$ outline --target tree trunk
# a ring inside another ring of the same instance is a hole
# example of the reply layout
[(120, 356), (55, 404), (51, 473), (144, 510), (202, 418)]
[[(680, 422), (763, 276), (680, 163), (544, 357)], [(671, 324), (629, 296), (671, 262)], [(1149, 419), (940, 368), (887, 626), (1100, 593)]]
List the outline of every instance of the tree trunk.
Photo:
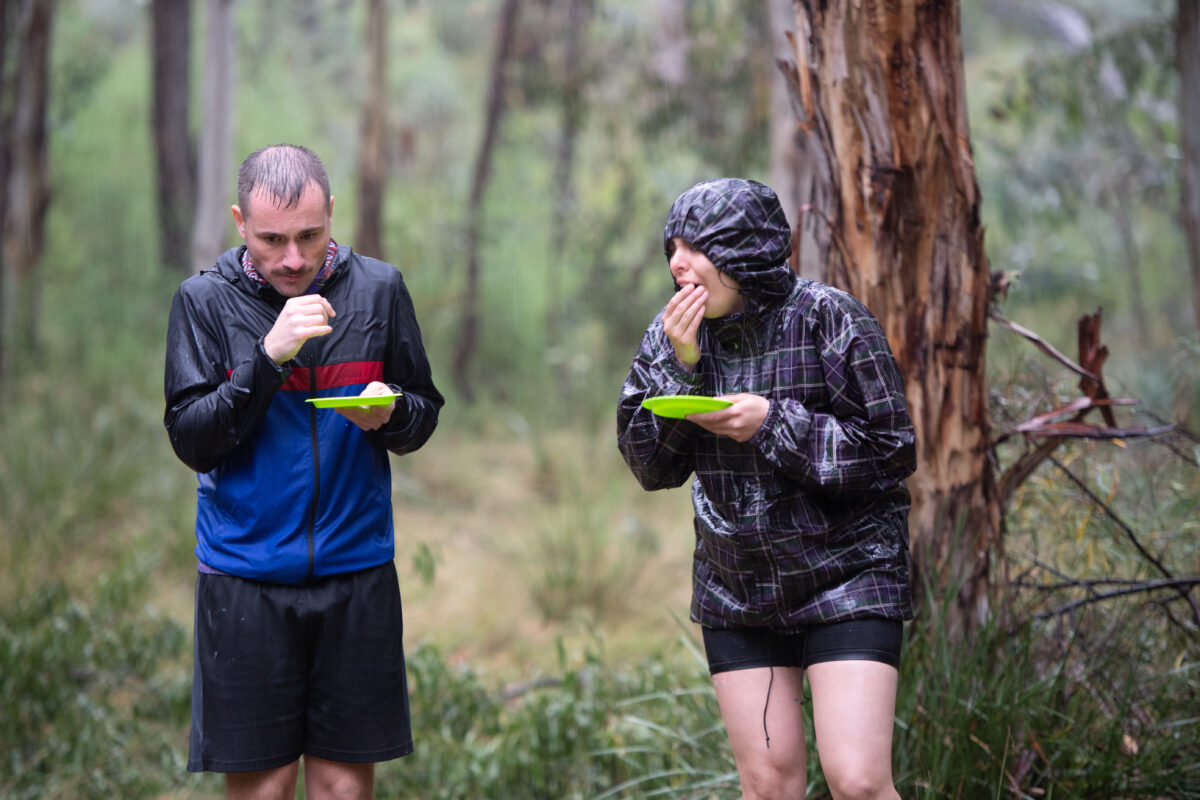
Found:
[(230, 217), (229, 206), (233, 181), (233, 129), (232, 108), (235, 32), (233, 21), (232, 0), (206, 0), (207, 24), (203, 97), (203, 123), (200, 139), (195, 222), (191, 250), (191, 264), (194, 271), (211, 267), (225, 247)]
[(473, 400), (474, 392), (469, 369), (477, 347), (480, 322), (479, 300), (480, 268), (480, 243), (482, 232), (482, 205), (490, 175), (494, 147), (505, 110), (506, 73), (520, 9), (519, 0), (505, 0), (499, 19), (496, 46), (482, 140), (475, 164), (469, 202), (467, 226), (467, 266), (466, 285), (463, 298), (462, 319), (452, 371), (456, 386), (466, 400)]
[(956, 597), (951, 622), (963, 630), (988, 617), (992, 600), (991, 563), (1001, 552), (1002, 517), (994, 472), (989, 457), (990, 419), (984, 361), (990, 278), (984, 247), (965, 100), (959, 7), (955, 0), (934, 4), (905, 0), (884, 4), (828, 0), (796, 0), (796, 66), (790, 80), (818, 177), (806, 202), (831, 235), (820, 260), (825, 280), (860, 297), (879, 319), (904, 371), (908, 403), (918, 438), (918, 469), (908, 483), (913, 497), (911, 532), (916, 575), (934, 580), (938, 595)]
[[(773, 74), (770, 84), (770, 98), (771, 108), (769, 130), (769, 184), (777, 195), (789, 224), (795, 233), (798, 227), (799, 200), (807, 173), (806, 165), (801, 159), (800, 144), (803, 140), (800, 123), (791, 107), (791, 94), (784, 78), (771, 65)], [(770, 38), (774, 61), (780, 59), (788, 60), (794, 54), (790, 42), (794, 40), (795, 15), (792, 6), (792, 0), (768, 0)]]
[[(10, 129), (13, 100), (16, 94), (15, 79), (9, 66), (8, 54), (17, 44), (15, 27), (16, 7), (9, 3), (0, 3), (0, 235), (7, 215), (8, 194), (7, 189), (8, 164), (10, 159)], [(6, 324), (8, 318), (6, 289), (8, 269), (4, 258), (4, 247), (0, 243), (0, 388), (3, 388), (7, 347)]]
[(369, 0), (365, 35), (370, 73), (368, 81), (369, 91), (364, 103), (359, 152), (359, 226), (354, 245), (362, 254), (381, 259), (385, 256), (382, 241), (382, 210), (386, 157), (385, 153), (387, 92), (387, 16), (385, 0)]
[(3, 223), (3, 262), (8, 272), (11, 295), (5, 322), (9, 322), (9, 354), (23, 355), (37, 350), (40, 297), (40, 264), (43, 252), (46, 214), (49, 204), (47, 113), (49, 89), (49, 57), (55, 0), (22, 0), (17, 8), (15, 44), (16, 48), (16, 69), (5, 188), (6, 199)]
[(1176, 26), (1176, 58), (1179, 77), (1179, 124), (1182, 147), (1182, 218), (1187, 244), (1192, 277), (1192, 293), (1196, 327), (1200, 331), (1200, 0), (1178, 0)]
[(1149, 324), (1143, 288), (1143, 271), (1136, 236), (1134, 215), (1136, 211), (1131, 206), (1130, 184), (1134, 183), (1131, 175), (1124, 170), (1114, 176), (1116, 185), (1108, 199), (1109, 210), (1122, 257), (1122, 271), (1128, 278), (1128, 296), (1134, 324), (1134, 347), (1142, 350), (1150, 339)]
[[(793, 233), (792, 266), (801, 276), (819, 278), (819, 255), (828, 243), (829, 235), (825, 226), (811, 224), (811, 216), (802, 212), (802, 198), (809, 198), (813, 191), (815, 161), (808, 153), (810, 142), (804, 122), (795, 112), (787, 81), (776, 72), (771, 82), (770, 97), (771, 106), (769, 134), (769, 183), (778, 196)], [(796, 16), (793, 10), (793, 0), (769, 0), (769, 21), (774, 62), (790, 62), (794, 56), (795, 26)]]
[(655, 53), (651, 58), (650, 68), (653, 75), (659, 79), (664, 86), (677, 90), (683, 88), (687, 83), (688, 59), (690, 44), (687, 29), (687, 0), (653, 0), (652, 12), (656, 43)]
[(584, 77), (582, 63), (586, 28), (592, 12), (593, 0), (565, 0), (567, 5), (563, 62), (561, 76), (560, 132), (555, 153), (554, 177), (552, 190), (555, 194), (552, 212), (551, 257), (546, 279), (546, 325), (548, 342), (560, 341), (560, 326), (563, 320), (563, 273), (562, 260), (566, 251), (570, 224), (576, 203), (574, 172), (577, 141), (585, 118)]
[(191, 92), (190, 68), (191, 56), (191, 0), (154, 0), (151, 4), (151, 42), (153, 66), (153, 136), (156, 154), (160, 260), (163, 265), (186, 273), (191, 267), (190, 249), (195, 198), (194, 156), (189, 119)]

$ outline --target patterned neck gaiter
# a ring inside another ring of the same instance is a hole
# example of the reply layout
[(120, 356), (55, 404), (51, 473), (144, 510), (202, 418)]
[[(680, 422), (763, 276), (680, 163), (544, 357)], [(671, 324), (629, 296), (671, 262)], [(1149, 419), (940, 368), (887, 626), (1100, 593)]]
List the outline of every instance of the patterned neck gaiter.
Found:
[[(324, 265), (318, 272), (310, 285), (303, 294), (310, 294), (319, 293), (334, 272), (334, 261), (338, 248), (336, 241), (330, 238)], [(266, 285), (267, 281), (261, 277), (255, 268), (248, 249), (243, 251), (241, 263), (243, 271), (248, 278), (261, 285)]]

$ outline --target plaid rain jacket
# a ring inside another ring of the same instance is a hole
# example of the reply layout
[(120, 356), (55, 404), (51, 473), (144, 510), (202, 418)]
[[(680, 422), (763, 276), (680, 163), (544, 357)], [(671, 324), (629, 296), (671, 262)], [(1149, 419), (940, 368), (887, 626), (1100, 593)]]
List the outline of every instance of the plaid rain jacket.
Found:
[[(903, 481), (915, 468), (914, 431), (906, 408), (900, 372), (877, 319), (858, 301), (840, 290), (797, 276), (787, 264), (792, 242), (784, 213), (770, 188), (750, 180), (724, 179), (700, 183), (681, 196), (670, 210), (664, 232), (665, 246), (676, 236), (703, 252), (719, 270), (738, 281), (746, 301), (742, 314), (701, 322), (701, 360), (693, 374), (681, 367), (663, 330), (661, 311), (646, 331), (624, 384), (618, 408), (618, 447), (639, 482), (647, 490), (679, 487), (692, 475), (695, 540), (691, 619), (711, 628), (762, 627), (789, 633), (811, 624), (867, 617), (912, 618), (906, 517), (910, 500)], [(646, 397), (680, 394), (720, 395), (741, 392), (757, 393), (772, 401), (761, 429), (746, 443), (709, 433), (690, 421), (660, 418), (639, 405)]]

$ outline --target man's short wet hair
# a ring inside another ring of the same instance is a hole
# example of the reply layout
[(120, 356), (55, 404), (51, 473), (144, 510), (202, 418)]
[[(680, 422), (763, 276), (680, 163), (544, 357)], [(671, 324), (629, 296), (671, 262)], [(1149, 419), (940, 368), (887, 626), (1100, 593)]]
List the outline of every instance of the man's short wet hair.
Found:
[(302, 145), (278, 144), (260, 148), (246, 158), (239, 169), (237, 181), (237, 200), (243, 214), (248, 214), (250, 196), (256, 189), (278, 200), (281, 207), (286, 208), (296, 203), (310, 182), (315, 182), (321, 189), (326, 207), (330, 204), (331, 194), (328, 176), (320, 157)]

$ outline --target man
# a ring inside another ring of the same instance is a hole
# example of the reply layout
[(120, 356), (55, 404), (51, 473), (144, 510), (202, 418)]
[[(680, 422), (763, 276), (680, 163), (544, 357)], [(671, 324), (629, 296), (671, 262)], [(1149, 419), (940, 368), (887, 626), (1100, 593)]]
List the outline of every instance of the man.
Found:
[[(229, 798), (292, 798), (304, 756), (306, 797), (373, 797), (374, 763), (411, 753), (400, 600), (395, 569), (388, 451), (401, 456), (422, 446), (435, 429), (443, 398), (434, 386), (411, 300), (400, 274), (393, 266), (355, 253), (331, 239), (332, 195), (321, 159), (303, 147), (276, 144), (251, 154), (240, 167), (233, 220), (246, 245), (224, 252), (214, 267), (184, 281), (172, 301), (165, 369), (166, 426), (178, 457), (199, 474), (196, 528), (198, 560), (190, 770), (223, 772)], [(374, 397), (378, 400), (343, 408), (319, 408), (308, 400), (337, 396)]]

